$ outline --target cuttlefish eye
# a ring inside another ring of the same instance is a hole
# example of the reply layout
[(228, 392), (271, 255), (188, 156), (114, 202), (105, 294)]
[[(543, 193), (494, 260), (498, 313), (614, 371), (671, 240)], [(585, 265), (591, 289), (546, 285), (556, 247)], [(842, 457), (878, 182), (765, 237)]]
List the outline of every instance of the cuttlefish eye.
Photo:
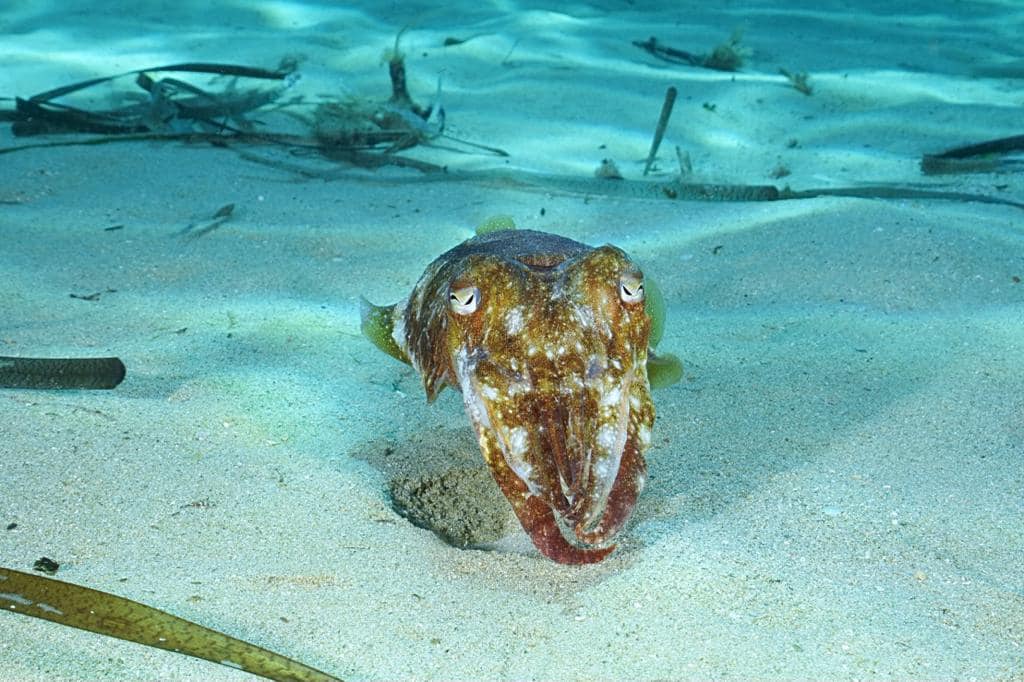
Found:
[(634, 274), (625, 274), (620, 277), (619, 286), (619, 292), (621, 300), (626, 303), (641, 303), (644, 299), (644, 287), (642, 275)]
[(473, 313), (478, 309), (480, 301), (480, 292), (479, 288), (472, 286), (468, 286), (451, 290), (449, 296), (449, 302), (451, 310), (455, 313), (461, 315), (469, 315)]

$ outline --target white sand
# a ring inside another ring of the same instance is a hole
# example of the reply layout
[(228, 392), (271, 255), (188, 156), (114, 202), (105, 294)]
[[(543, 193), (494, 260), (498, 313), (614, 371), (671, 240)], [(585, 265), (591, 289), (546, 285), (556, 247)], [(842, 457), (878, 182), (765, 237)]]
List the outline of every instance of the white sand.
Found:
[[(347, 679), (814, 678), (1014, 678), (1024, 673), (1024, 282), (1024, 211), (1002, 206), (950, 202), (829, 199), (773, 203), (723, 204), (591, 198), (451, 183), (415, 183), (409, 171), (344, 171), (316, 181), (244, 160), (229, 151), (175, 144), (135, 143), (0, 155), (0, 217), (0, 355), (120, 355), (128, 366), (127, 380), (113, 392), (0, 391), (0, 564), (25, 571), (43, 554), (62, 563), (58, 578), (136, 599), (289, 655)], [(464, 169), (506, 167), (588, 175), (605, 156), (637, 179), (666, 85), (677, 84), (681, 94), (659, 163), (663, 179), (676, 171), (672, 144), (689, 150), (698, 180), (816, 187), (918, 181), (921, 152), (1022, 132), (1018, 4), (957, 2), (952, 16), (921, 0), (892, 17), (889, 3), (787, 3), (738, 3), (716, 11), (697, 3), (653, 11), (613, 2), (563, 5), (559, 13), (507, 2), (428, 12), (431, 2), (394, 12), (263, 2), (199, 15), (188, 2), (97, 11), (84, 2), (0, 13), (4, 58), (0, 93), (26, 95), (88, 77), (175, 61), (226, 61), (271, 67), (286, 53), (304, 53), (302, 93), (388, 94), (381, 54), (403, 23), (413, 96), (427, 102), (441, 73), (451, 133), (510, 150), (510, 162), (429, 149), (416, 155)], [(427, 262), (495, 213), (590, 243), (615, 242), (643, 262), (667, 295), (671, 314), (663, 347), (682, 356), (686, 381), (655, 395), (658, 413), (647, 488), (617, 553), (602, 565), (557, 566), (518, 542), (521, 552), (460, 551), (402, 520), (388, 504), (386, 446), (469, 428), (453, 390), (428, 407), (413, 371), (377, 353), (358, 333), (358, 295), (384, 303), (405, 295)], [(4, 680), (244, 679), (227, 668), (14, 615), (0, 616), (0, 666)], [(629, 44), (650, 35), (693, 52), (709, 49), (740, 25), (754, 53), (743, 73), (733, 75), (661, 64)], [(931, 179), (930, 184), (1024, 200), (1020, 175)], [(179, 237), (184, 226), (228, 203), (236, 204), (233, 220), (197, 240)], [(811, 72), (811, 98), (787, 88), (776, 67)], [(444, 50), (444, 37), (482, 36)], [(769, 176), (780, 162), (793, 172), (781, 181)], [(101, 292), (94, 302), (68, 297)]]

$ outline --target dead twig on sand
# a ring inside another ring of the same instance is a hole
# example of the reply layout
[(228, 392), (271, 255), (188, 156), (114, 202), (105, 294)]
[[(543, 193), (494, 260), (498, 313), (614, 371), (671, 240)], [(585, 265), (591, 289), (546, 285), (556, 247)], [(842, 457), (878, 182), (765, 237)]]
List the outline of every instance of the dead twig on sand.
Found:
[(701, 54), (693, 53), (659, 43), (656, 38), (652, 36), (646, 41), (633, 41), (633, 45), (647, 52), (656, 58), (666, 62), (729, 72), (738, 71), (742, 66), (746, 57), (750, 56), (750, 50), (740, 45), (743, 31), (735, 30), (728, 40), (716, 46), (710, 54)]
[(665, 97), (656, 127), (650, 150), (644, 167), (643, 176), (647, 175), (653, 163), (662, 140), (669, 121), (677, 94), (677, 90), (674, 86), (670, 86), (666, 91)]

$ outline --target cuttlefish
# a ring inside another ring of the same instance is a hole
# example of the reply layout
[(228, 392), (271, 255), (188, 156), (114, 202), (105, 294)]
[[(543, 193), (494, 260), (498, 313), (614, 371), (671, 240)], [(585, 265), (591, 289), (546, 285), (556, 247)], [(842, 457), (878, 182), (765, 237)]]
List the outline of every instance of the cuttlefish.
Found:
[(651, 349), (661, 335), (663, 305), (660, 297), (634, 261), (618, 247), (607, 245), (595, 248), (554, 234), (504, 228), (481, 232), (437, 258), (427, 268), (406, 300), (391, 306), (375, 306), (363, 299), (362, 330), (383, 351), (413, 366), (421, 376), (429, 402), (447, 385), (460, 390), (486, 464), (529, 537), (542, 554), (560, 563), (579, 564), (601, 561), (616, 548), (612, 541), (628, 520), (646, 480), (644, 453), (650, 445), (654, 414), (650, 385), (671, 384), (682, 375), (678, 359), (668, 355), (655, 358)]

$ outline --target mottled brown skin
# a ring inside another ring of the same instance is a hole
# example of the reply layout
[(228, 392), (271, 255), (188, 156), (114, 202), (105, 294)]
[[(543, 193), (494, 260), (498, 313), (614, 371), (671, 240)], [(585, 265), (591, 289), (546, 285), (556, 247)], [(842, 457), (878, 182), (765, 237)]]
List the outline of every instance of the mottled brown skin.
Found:
[(427, 268), (405, 306), (397, 306), (394, 337), (421, 375), (430, 401), (445, 384), (458, 388), (492, 474), (539, 551), (557, 562), (577, 564), (601, 561), (616, 547), (611, 542), (630, 516), (646, 477), (644, 457), (654, 417), (646, 366), (651, 321), (644, 309), (642, 274), (625, 253), (613, 246), (594, 248), (558, 236), (526, 230), (509, 230), (478, 236), (445, 253)]

